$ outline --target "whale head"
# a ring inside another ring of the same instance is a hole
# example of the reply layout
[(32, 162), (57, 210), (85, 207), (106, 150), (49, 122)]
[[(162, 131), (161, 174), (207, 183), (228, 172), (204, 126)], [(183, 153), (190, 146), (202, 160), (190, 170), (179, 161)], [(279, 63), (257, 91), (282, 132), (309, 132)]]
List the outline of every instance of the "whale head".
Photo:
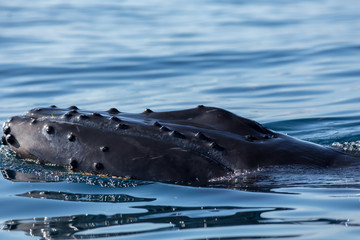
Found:
[[(161, 125), (157, 120), (149, 117), (151, 109), (141, 114), (124, 114), (113, 108), (103, 112), (81, 111), (73, 106), (64, 110), (54, 106), (47, 108), (38, 108), (28, 111), (25, 115), (12, 117), (3, 126), (3, 133), (2, 142), (8, 145), (20, 158), (35, 160), (40, 163), (53, 164), (87, 172), (135, 179), (178, 182), (202, 182), (214, 177), (225, 176), (230, 169), (213, 159), (220, 151), (215, 148), (221, 146), (209, 147), (211, 154), (206, 154), (196, 151), (197, 142), (189, 142), (187, 134), (176, 130), (176, 125), (166, 127)], [(204, 141), (195, 137), (195, 141)], [(206, 146), (211, 144), (205, 141)]]

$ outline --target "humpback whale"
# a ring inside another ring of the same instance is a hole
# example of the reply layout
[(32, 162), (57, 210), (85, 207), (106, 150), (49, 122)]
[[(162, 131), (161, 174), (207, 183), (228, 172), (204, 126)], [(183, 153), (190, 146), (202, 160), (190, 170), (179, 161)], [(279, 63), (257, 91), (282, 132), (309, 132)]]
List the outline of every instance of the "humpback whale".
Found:
[(32, 159), (44, 164), (53, 164), (70, 168), (74, 170), (142, 180), (185, 183), (193, 182), (205, 183), (212, 179), (232, 174), (239, 170), (257, 168), (263, 166), (297, 164), (325, 167), (339, 166), (355, 162), (359, 158), (337, 149), (308, 142), (283, 134), (275, 132), (252, 120), (241, 117), (223, 109), (219, 108), (200, 105), (195, 108), (183, 110), (163, 112), (155, 112), (149, 109), (139, 114), (124, 113), (114, 108), (101, 112), (94, 112), (78, 109), (75, 105), (68, 108), (59, 108), (53, 105), (45, 108), (36, 108), (29, 111), (24, 115), (10, 118), (3, 126), (2, 143), (8, 145), (21, 159)]

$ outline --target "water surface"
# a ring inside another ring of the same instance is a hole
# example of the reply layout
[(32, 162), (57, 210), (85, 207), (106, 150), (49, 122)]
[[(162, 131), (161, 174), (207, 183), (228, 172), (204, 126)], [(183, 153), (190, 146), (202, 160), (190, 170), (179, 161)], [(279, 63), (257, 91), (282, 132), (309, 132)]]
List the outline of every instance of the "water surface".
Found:
[[(360, 42), (360, 3), (355, 0), (344, 2), (334, 0), (266, 1), (213, 1), (209, 0), (191, 1), (82, 1), (31, 1), (17, 0), (0, 2), (0, 123), (6, 121), (10, 116), (22, 114), (30, 108), (54, 104), (60, 107), (76, 105), (81, 108), (100, 111), (115, 107), (125, 112), (139, 112), (148, 107), (156, 111), (188, 108), (201, 104), (225, 108), (239, 115), (259, 121), (274, 130), (306, 140), (326, 145), (334, 143), (360, 140)], [(201, 188), (158, 183), (130, 182), (114, 179), (63, 173), (61, 169), (20, 162), (3, 146), (1, 150), (0, 168), (3, 176), (0, 180), (0, 238), (9, 239), (247, 239), (279, 238), (290, 239), (357, 239), (360, 233), (359, 167), (336, 169), (319, 169), (299, 166), (271, 167), (242, 173), (232, 182)]]

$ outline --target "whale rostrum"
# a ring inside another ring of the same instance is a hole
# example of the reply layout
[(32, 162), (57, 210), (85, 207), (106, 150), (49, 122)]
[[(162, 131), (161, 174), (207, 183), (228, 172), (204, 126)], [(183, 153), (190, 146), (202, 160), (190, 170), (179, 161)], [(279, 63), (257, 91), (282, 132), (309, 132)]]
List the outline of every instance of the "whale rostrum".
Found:
[(94, 112), (78, 109), (75, 105), (65, 109), (54, 106), (33, 109), (22, 116), (14, 116), (4, 123), (2, 140), (3, 144), (7, 144), (20, 158), (37, 160), (41, 163), (49, 163), (82, 171), (141, 180), (172, 182), (198, 182), (205, 183), (209, 180), (231, 174), (238, 170), (248, 169), (271, 165), (298, 164), (325, 167), (339, 166), (358, 161), (358, 156), (350, 155), (336, 149), (304, 141), (279, 133), (270, 130), (256, 122), (236, 115), (228, 111), (218, 108), (201, 105), (195, 108), (177, 111), (157, 112), (147, 109), (142, 113), (138, 114), (124, 113), (114, 108), (101, 112)]

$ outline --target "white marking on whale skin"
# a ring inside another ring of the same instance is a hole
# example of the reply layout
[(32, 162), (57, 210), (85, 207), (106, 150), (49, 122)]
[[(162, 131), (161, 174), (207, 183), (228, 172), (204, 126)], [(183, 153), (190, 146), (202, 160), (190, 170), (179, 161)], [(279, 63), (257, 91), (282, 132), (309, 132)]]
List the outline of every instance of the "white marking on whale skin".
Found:
[(52, 136), (51, 135), (47, 133), (46, 129), (46, 125), (45, 124), (42, 128), (41, 133), (45, 136), (47, 140), (51, 143), (54, 142), (52, 140)]

